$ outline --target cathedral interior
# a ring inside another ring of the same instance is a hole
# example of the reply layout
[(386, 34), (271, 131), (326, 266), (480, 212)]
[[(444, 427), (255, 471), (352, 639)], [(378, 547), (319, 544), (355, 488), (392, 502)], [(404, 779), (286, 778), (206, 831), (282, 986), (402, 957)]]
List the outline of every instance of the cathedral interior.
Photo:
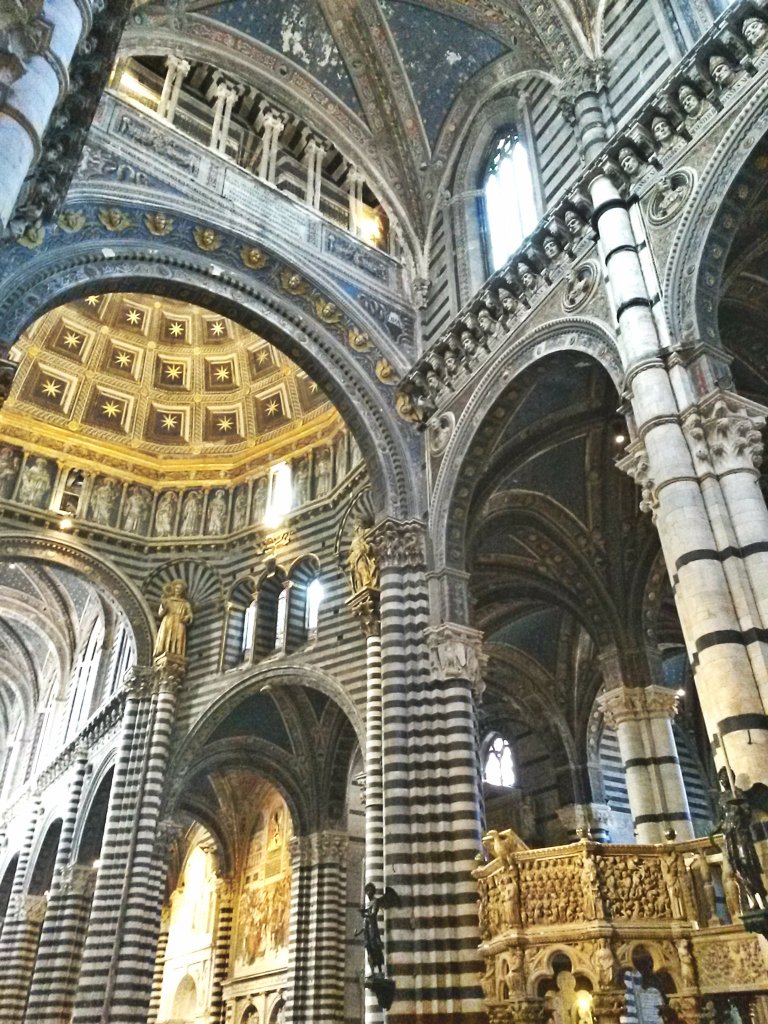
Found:
[(768, 509), (761, 474), (768, 394), (768, 0), (0, 0), (0, 1024), (768, 1024)]

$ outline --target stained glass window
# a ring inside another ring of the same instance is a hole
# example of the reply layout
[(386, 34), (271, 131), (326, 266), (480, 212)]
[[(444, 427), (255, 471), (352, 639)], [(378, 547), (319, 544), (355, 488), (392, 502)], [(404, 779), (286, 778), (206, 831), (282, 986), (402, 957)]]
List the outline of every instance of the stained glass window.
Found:
[(516, 130), (510, 128), (497, 138), (486, 168), (484, 187), (485, 211), (490, 264), (493, 271), (502, 266), (536, 225), (538, 220), (528, 153)]

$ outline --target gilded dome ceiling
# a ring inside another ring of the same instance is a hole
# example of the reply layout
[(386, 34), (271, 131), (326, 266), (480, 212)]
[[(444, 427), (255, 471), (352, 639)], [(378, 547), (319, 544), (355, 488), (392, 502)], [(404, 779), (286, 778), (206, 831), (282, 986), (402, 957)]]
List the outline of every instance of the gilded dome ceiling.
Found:
[(187, 480), (204, 478), (215, 465), (218, 477), (228, 472), (239, 477), (261, 462), (296, 454), (343, 429), (341, 418), (313, 380), (264, 339), (228, 319), (192, 305), (150, 295), (113, 293), (79, 300), (45, 314), (24, 333), (12, 352), (20, 364), (13, 390), (0, 415), (0, 437), (7, 441), (29, 440), (46, 455), (68, 453), (102, 466), (122, 467), (148, 482), (179, 475)]

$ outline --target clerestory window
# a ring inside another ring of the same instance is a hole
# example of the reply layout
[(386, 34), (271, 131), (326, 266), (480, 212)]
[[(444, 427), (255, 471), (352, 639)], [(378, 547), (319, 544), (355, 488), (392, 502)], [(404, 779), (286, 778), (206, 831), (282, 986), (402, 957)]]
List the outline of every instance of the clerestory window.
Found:
[(536, 225), (538, 220), (530, 163), (527, 151), (515, 128), (510, 128), (497, 136), (486, 165), (483, 187), (486, 235), (490, 268), (493, 272), (502, 267)]
[(514, 787), (516, 781), (513, 755), (509, 742), (497, 733), (491, 736), (487, 745), (483, 776), (484, 781), (494, 786), (509, 788)]

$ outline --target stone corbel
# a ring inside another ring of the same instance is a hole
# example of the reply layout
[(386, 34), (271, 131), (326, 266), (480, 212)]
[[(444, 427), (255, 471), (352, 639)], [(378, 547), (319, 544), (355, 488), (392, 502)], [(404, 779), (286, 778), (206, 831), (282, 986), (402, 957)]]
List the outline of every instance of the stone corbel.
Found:
[(626, 456), (616, 460), (617, 467), (629, 475), (641, 489), (641, 500), (638, 506), (642, 512), (649, 512), (655, 522), (658, 499), (655, 492), (655, 483), (650, 474), (650, 467), (646, 447), (642, 440), (638, 439), (628, 446)]
[(380, 635), (380, 598), (379, 591), (372, 588), (363, 588), (346, 601), (346, 605), (359, 620), (363, 634), (367, 638)]
[(154, 659), (152, 674), (152, 686), (155, 692), (164, 692), (175, 693), (180, 689), (185, 677), (187, 665), (187, 660), (185, 656), (163, 653)]
[(481, 697), (485, 687), (483, 676), (483, 671), (488, 660), (483, 651), (483, 634), (479, 631), (469, 627), (451, 623), (445, 623), (426, 630), (426, 637), (430, 652), (433, 677), (442, 680), (454, 678), (468, 680), (478, 701)]

